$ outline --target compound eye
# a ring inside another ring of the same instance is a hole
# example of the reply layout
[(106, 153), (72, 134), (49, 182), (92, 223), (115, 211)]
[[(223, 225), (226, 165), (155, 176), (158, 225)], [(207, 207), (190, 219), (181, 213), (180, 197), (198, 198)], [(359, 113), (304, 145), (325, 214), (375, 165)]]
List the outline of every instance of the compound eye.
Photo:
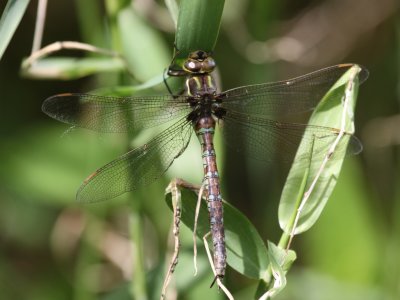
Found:
[(203, 66), (203, 70), (207, 73), (209, 73), (213, 71), (216, 66), (215, 60), (213, 58), (209, 57), (205, 60), (204, 59)]
[(184, 63), (183, 68), (187, 71), (192, 73), (196, 73), (200, 71), (201, 70), (202, 64), (200, 62), (193, 59), (189, 59)]

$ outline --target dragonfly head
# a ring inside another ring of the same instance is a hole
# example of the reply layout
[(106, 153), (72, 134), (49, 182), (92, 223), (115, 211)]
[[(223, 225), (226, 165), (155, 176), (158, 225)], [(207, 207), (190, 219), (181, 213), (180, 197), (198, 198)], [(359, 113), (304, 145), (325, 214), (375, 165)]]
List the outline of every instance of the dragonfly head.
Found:
[(214, 70), (216, 65), (215, 61), (210, 55), (210, 54), (204, 51), (200, 50), (190, 53), (188, 59), (184, 62), (183, 67), (184, 70), (189, 73), (194, 74), (205, 74), (210, 73)]

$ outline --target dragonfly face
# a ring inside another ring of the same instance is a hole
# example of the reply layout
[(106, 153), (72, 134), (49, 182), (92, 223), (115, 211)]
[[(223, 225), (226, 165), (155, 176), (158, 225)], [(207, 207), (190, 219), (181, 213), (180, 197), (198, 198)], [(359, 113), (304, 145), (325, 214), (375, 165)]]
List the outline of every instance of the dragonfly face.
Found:
[(200, 50), (190, 53), (186, 61), (184, 62), (182, 67), (184, 72), (183, 74), (187, 77), (186, 84), (186, 91), (187, 95), (193, 98), (201, 99), (206, 98), (210, 99), (215, 97), (217, 93), (217, 90), (215, 81), (211, 74), (211, 73), (215, 68), (216, 65), (214, 59), (206, 52)]
[(210, 73), (215, 69), (216, 65), (215, 61), (208, 53), (204, 51), (199, 50), (194, 52), (190, 53), (188, 59), (184, 62), (183, 67), (184, 70), (189, 74), (208, 74)]

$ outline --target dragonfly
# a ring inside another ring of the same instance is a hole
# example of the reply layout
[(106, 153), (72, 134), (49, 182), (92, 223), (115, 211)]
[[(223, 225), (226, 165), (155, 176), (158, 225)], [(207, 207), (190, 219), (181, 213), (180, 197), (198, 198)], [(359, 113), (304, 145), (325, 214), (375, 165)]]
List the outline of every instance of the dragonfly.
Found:
[[(216, 67), (216, 63), (211, 54), (201, 50), (190, 53), (183, 63), (181, 72), (170, 69), (169, 76), (186, 76), (185, 93), (177, 95), (115, 97), (90, 94), (70, 93), (55, 95), (45, 100), (42, 107), (43, 112), (55, 119), (74, 126), (105, 133), (132, 132), (145, 128), (157, 126), (175, 120), (173, 124), (162, 131), (144, 145), (131, 150), (97, 170), (84, 180), (77, 193), (77, 200), (86, 203), (97, 202), (110, 199), (127, 192), (149, 184), (162, 176), (172, 164), (186, 149), (194, 132), (200, 143), (204, 175), (204, 188), (209, 211), (210, 229), (213, 246), (213, 259), (217, 279), (225, 276), (226, 262), (225, 236), (223, 222), (223, 209), (219, 174), (213, 141), (216, 126), (223, 127), (222, 133), (226, 144), (234, 149), (239, 148), (236, 133), (240, 131), (246, 138), (246, 147), (252, 157), (266, 162), (273, 158), (277, 147), (286, 159), (293, 159), (301, 140), (309, 140), (313, 145), (312, 158), (316, 159), (326, 153), (326, 149), (337, 137), (339, 130), (335, 128), (287, 122), (286, 116), (310, 112), (338, 79), (354, 65), (350, 64), (336, 65), (295, 78), (283, 81), (250, 85), (219, 92), (212, 73)], [(363, 148), (358, 139), (351, 134), (345, 133), (341, 143), (336, 150), (357, 153)], [(365, 81), (369, 73), (363, 67), (358, 77), (361, 82)], [(351, 150), (346, 149), (348, 144), (352, 145)]]

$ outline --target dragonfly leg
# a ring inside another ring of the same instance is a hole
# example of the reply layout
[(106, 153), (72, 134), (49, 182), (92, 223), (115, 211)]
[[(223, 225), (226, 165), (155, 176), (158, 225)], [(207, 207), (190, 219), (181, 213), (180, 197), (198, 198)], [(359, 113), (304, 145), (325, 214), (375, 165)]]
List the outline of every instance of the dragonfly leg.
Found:
[(163, 73), (163, 81), (169, 93), (169, 94), (173, 96), (173, 95), (172, 91), (167, 82), (167, 80), (166, 75), (168, 74), (168, 70), (167, 67)]
[(176, 63), (176, 59), (180, 53), (181, 52), (177, 47), (175, 43), (174, 44), (174, 54), (170, 64), (167, 70), (167, 74), (171, 76), (178, 76), (183, 77), (187, 76), (187, 72), (182, 69), (181, 67), (177, 68), (174, 67), (177, 67)]
[(166, 291), (173, 273), (178, 263), (179, 252), (180, 248), (180, 242), (179, 235), (181, 215), (181, 206), (180, 208), (181, 194), (179, 189), (177, 186), (177, 180), (173, 180), (167, 189), (171, 190), (172, 197), (173, 213), (173, 225), (172, 232), (174, 243), (173, 250), (173, 254), (169, 264), (168, 270), (164, 280), (162, 291), (160, 299), (162, 300), (165, 299)]
[(185, 93), (185, 89), (183, 89), (177, 93), (174, 94), (172, 91), (172, 90), (167, 81), (167, 79), (166, 75), (175, 76), (181, 76), (179, 75), (172, 75), (169, 73), (170, 71), (167, 67), (163, 73), (163, 79), (164, 85), (165, 85), (167, 89), (169, 94), (175, 98), (184, 94)]

